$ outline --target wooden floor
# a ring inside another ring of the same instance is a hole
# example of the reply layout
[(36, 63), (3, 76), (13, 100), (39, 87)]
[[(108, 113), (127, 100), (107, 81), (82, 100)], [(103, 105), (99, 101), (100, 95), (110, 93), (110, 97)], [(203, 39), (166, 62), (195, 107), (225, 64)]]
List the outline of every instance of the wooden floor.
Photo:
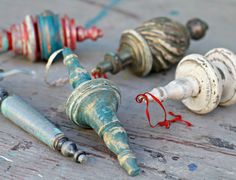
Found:
[[(116, 76), (109, 76), (109, 78), (118, 84), (122, 92), (122, 103), (117, 114), (129, 135), (130, 144), (137, 157), (142, 173), (135, 179), (235, 179), (236, 173), (236, 122), (235, 118), (236, 106), (224, 108), (218, 108), (213, 112), (207, 115), (201, 116), (191, 113), (179, 102), (170, 101), (165, 104), (168, 109), (182, 114), (185, 119), (191, 121), (194, 126), (189, 128), (179, 124), (175, 124), (168, 129), (158, 127), (153, 129), (149, 127), (144, 114), (145, 106), (136, 103), (134, 99), (137, 94), (150, 89), (158, 85), (163, 85), (174, 78), (174, 68), (166, 73), (153, 74), (145, 78), (139, 78), (134, 76), (127, 71), (123, 72)], [(45, 145), (13, 124), (2, 116), (0, 116), (0, 179), (126, 179), (131, 179), (120, 167), (115, 157), (105, 146), (98, 136), (91, 130), (84, 130), (69, 121), (64, 112), (64, 106), (67, 99), (72, 90), (69, 84), (62, 88), (49, 88), (43, 81), (44, 67), (45, 63), (41, 62), (32, 64), (22, 57), (16, 57), (11, 53), (7, 53), (0, 56), (0, 67), (6, 70), (14, 68), (31, 68), (38, 74), (33, 78), (23, 75), (9, 78), (1, 82), (1, 86), (20, 96), (36, 108), (64, 131), (66, 135), (80, 145), (82, 149), (92, 153), (86, 165), (80, 165), (73, 162), (50, 149)], [(210, 28), (206, 37), (198, 42), (192, 42), (188, 53), (205, 53), (213, 47), (226, 47), (236, 52), (235, 33), (236, 24), (235, 16), (236, 1), (232, 0), (225, 1), (219, 0), (202, 0), (194, 1), (184, 0), (180, 1), (174, 0), (153, 0), (141, 1), (132, 0), (128, 1), (122, 0), (96, 24), (104, 30), (105, 36), (96, 43), (88, 42), (79, 44), (77, 50), (82, 64), (89, 70), (102, 59), (105, 52), (117, 49), (120, 33), (127, 28), (134, 28), (143, 21), (156, 16), (168, 16), (184, 23), (191, 17), (201, 17), (209, 23)], [(68, 1), (60, 0), (56, 1), (16, 0), (12, 1), (6, 0), (0, 0), (0, 28), (7, 27), (13, 23), (21, 21), (26, 13), (34, 14), (39, 13), (46, 9), (51, 9), (60, 14), (66, 13), (77, 20), (79, 24), (84, 24), (99, 13), (104, 5), (109, 4), (110, 0), (72, 0)], [(63, 63), (59, 62), (54, 64), (51, 70), (51, 75), (57, 77), (61, 74), (67, 74)], [(155, 106), (151, 113), (158, 114)]]

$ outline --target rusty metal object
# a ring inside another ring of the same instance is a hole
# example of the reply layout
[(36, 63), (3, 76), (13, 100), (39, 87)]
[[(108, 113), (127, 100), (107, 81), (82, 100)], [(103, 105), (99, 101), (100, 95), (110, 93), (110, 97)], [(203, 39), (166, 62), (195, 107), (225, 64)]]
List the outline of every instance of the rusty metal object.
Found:
[(184, 55), (189, 46), (190, 42), (190, 38), (197, 40), (202, 38), (208, 28), (207, 24), (201, 20), (196, 18), (191, 20), (187, 22), (186, 26), (179, 23), (168, 18), (162, 17), (158, 17), (160, 18), (155, 18), (143, 23), (142, 25), (134, 30), (127, 30), (123, 32), (120, 41), (119, 49), (117, 53), (112, 53), (110, 52), (106, 54), (103, 61), (99, 63), (93, 71), (98, 72), (104, 73), (109, 72), (115, 74), (127, 67), (135, 74), (139, 76), (146, 76), (152, 70), (156, 72), (163, 70), (169, 69), (171, 64), (177, 63)]
[[(229, 50), (222, 48), (217, 48), (210, 51), (204, 56), (197, 54), (188, 55), (181, 60), (178, 65), (176, 71), (176, 79), (172, 81), (164, 87), (155, 88), (149, 92), (158, 98), (162, 101), (169, 99), (181, 100), (186, 107), (192, 111), (198, 114), (204, 114), (208, 113), (212, 111), (219, 105), (224, 106), (228, 106), (236, 103), (236, 55)], [(152, 97), (148, 96), (148, 100), (152, 101)]]
[[(119, 90), (115, 84), (110, 81), (106, 79), (91, 79), (90, 75), (80, 64), (77, 55), (73, 54), (70, 49), (67, 48), (60, 51), (63, 56), (63, 61), (68, 70), (69, 74), (70, 83), (75, 90), (73, 92), (68, 99), (66, 105), (66, 112), (70, 119), (75, 123), (81, 127), (86, 128), (90, 128), (94, 129), (99, 136), (103, 139), (106, 145), (113, 153), (117, 155), (118, 160), (121, 166), (126, 170), (129, 175), (134, 176), (138, 175), (140, 171), (139, 167), (137, 165), (136, 159), (134, 155), (129, 147), (128, 142), (128, 138), (127, 134), (125, 130), (121, 125), (116, 115), (116, 112), (120, 103), (121, 96)], [(51, 57), (56, 58), (55, 54), (57, 54), (60, 52), (55, 52)], [(50, 57), (48, 63), (51, 61)]]
[(64, 47), (68, 47), (74, 50), (76, 47), (76, 43), (77, 41), (81, 42), (87, 39), (95, 40), (102, 36), (102, 31), (94, 26), (93, 28), (86, 29), (81, 26), (75, 26), (75, 20), (71, 19), (67, 16), (60, 17), (56, 14), (50, 11), (45, 11), (35, 17), (27, 15), (24, 20), (21, 24), (14, 24), (7, 30), (0, 30), (0, 52), (11, 51), (18, 55), (23, 55), (32, 61), (36, 61), (38, 59), (42, 59), (47, 60), (51, 54), (55, 51)]
[(76, 162), (83, 163), (87, 158), (85, 152), (78, 150), (77, 145), (73, 142), (68, 139), (60, 130), (47, 119), (38, 112), (32, 107), (21, 99), (20, 97), (13, 95), (9, 95), (6, 89), (0, 88), (0, 97), (1, 109), (0, 107), (1, 112), (4, 116), (23, 129), (47, 145), (54, 150), (60, 152), (63, 156), (68, 157), (72, 157)]

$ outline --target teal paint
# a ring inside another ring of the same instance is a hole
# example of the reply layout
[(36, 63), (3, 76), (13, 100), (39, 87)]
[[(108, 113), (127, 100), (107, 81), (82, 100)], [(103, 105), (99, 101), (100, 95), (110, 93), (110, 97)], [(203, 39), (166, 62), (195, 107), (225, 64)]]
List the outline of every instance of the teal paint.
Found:
[(0, 89), (1, 112), (4, 116), (23, 129), (53, 149), (59, 151), (63, 156), (68, 157), (73, 157), (74, 161), (81, 163), (87, 160), (85, 152), (79, 150), (74, 142), (70, 141), (60, 130), (47, 119), (28, 104), (18, 97), (14, 95), (9, 96), (7, 91), (1, 88)]
[(52, 148), (54, 148), (54, 143), (55, 137), (56, 137), (63, 133), (57, 128), (43, 116), (38, 112), (36, 111), (30, 106), (17, 96), (13, 95), (14, 96), (9, 96), (2, 102), (1, 107), (1, 111), (4, 116), (9, 119), (17, 125), (21, 127), (23, 129), (39, 139)]
[(126, 132), (120, 123), (116, 115), (116, 112), (120, 103), (120, 92), (116, 85), (110, 81), (106, 79), (91, 79), (89, 74), (80, 64), (77, 56), (73, 54), (70, 49), (66, 48), (62, 52), (65, 64), (68, 70), (71, 85), (75, 89), (68, 99), (66, 106), (66, 112), (70, 119), (78, 125), (85, 128), (93, 128), (96, 132), (104, 141), (106, 145), (113, 153), (117, 155), (118, 160), (121, 166), (126, 170), (129, 175), (134, 176), (139, 174), (140, 170), (137, 164), (136, 159), (134, 155), (130, 149), (128, 143), (128, 137)]
[(4, 52), (8, 51), (9, 47), (8, 37), (7, 36), (7, 32), (6, 31), (2, 31), (4, 32), (0, 33), (0, 53), (3, 52)]
[[(83, 82), (87, 82), (85, 81), (91, 80), (91, 76), (90, 75), (80, 64), (76, 55), (74, 55), (74, 57), (72, 52), (69, 48), (65, 48), (62, 52), (63, 53), (63, 57), (71, 57), (69, 58), (64, 58), (63, 62), (67, 67), (69, 74), (69, 76), (70, 82), (73, 88), (75, 88), (81, 84)], [(73, 55), (72, 56), (72, 57), (69, 56)]]
[(107, 16), (108, 16), (109, 11), (115, 6), (121, 2), (121, 0), (110, 0), (110, 3), (109, 4), (104, 6), (96, 16), (90, 20), (86, 22), (85, 27), (87, 28), (91, 27), (96, 24)]
[(60, 36), (62, 32), (59, 31), (63, 28), (62, 27), (60, 21), (59, 16), (49, 11), (47, 11), (37, 16), (37, 20), (39, 36), (42, 38), (40, 38), (40, 42), (41, 58), (47, 60), (51, 54), (55, 51), (62, 48), (63, 46), (62, 39)]
[(170, 11), (170, 15), (173, 16), (178, 16), (180, 14), (178, 10), (174, 10), (174, 9)]

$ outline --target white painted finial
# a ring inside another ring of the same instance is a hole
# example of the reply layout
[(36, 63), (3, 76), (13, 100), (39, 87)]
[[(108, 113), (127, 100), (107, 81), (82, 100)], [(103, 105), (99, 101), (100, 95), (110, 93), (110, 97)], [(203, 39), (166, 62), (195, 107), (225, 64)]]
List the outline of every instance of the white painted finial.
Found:
[[(167, 99), (180, 100), (184, 103), (187, 108), (196, 113), (200, 114), (204, 114), (209, 112), (213, 110), (219, 105), (228, 106), (226, 105), (236, 104), (236, 57), (234, 53), (226, 49), (222, 48), (217, 48), (210, 51), (204, 56), (197, 54), (189, 55), (182, 59), (178, 65), (176, 71), (176, 79), (163, 87), (155, 88), (149, 92), (162, 101)], [(148, 97), (151, 102), (152, 98), (148, 95)]]

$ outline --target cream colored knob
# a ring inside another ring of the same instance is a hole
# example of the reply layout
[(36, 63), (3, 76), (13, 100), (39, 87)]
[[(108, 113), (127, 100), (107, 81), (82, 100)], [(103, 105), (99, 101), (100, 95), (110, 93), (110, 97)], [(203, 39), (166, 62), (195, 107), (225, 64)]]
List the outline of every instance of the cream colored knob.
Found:
[(236, 57), (234, 53), (226, 49), (221, 48), (217, 48), (210, 51), (204, 56), (197, 54), (188, 55), (181, 60), (177, 67), (176, 72), (176, 79), (164, 87), (154, 88), (150, 93), (162, 100), (170, 99), (181, 100), (187, 108), (196, 113), (200, 114), (204, 114), (209, 112), (215, 109), (218, 105), (222, 105), (226, 106), (236, 103)]

